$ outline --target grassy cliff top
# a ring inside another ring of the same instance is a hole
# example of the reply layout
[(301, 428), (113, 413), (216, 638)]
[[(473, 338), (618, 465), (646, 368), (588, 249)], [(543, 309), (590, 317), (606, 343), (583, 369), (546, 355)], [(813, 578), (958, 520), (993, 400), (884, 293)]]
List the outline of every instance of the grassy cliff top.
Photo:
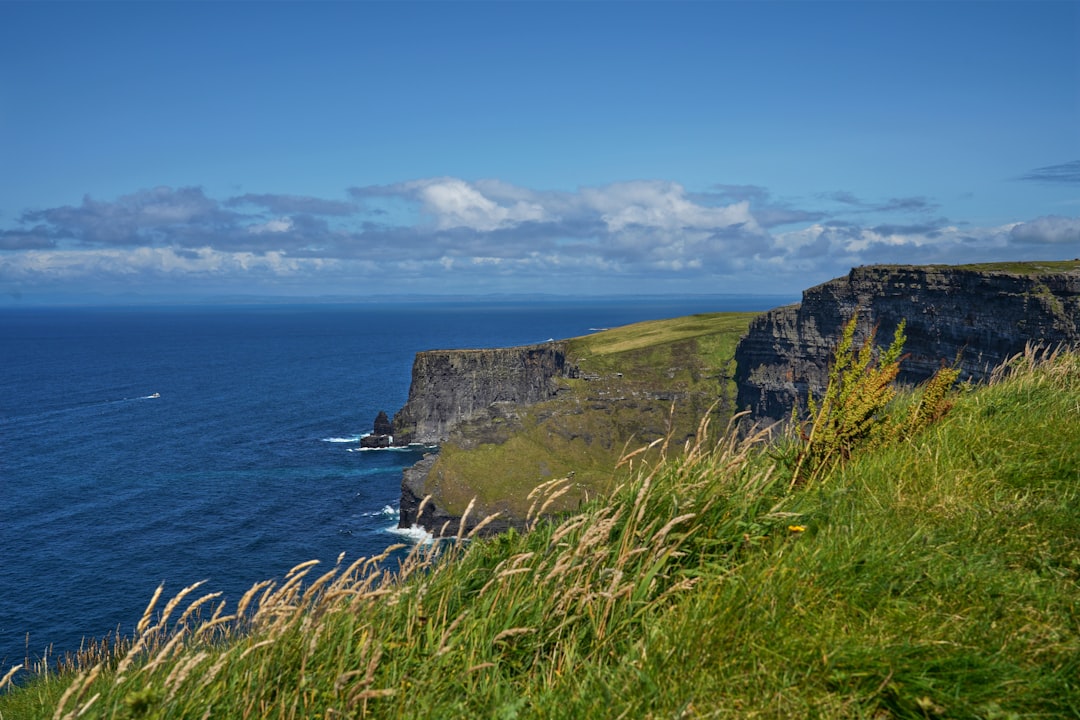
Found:
[(942, 270), (957, 270), (994, 273), (1005, 273), (1019, 275), (1037, 275), (1062, 273), (1080, 271), (1080, 258), (1070, 260), (978, 263), (959, 265), (887, 265), (863, 266), (863, 268), (929, 269)]
[(1039, 365), (1031, 358), (1015, 363), (1011, 377), (961, 395), (945, 418), (916, 436), (855, 455), (814, 485), (791, 488), (774, 449), (734, 442), (700, 445), (656, 465), (617, 470), (621, 490), (557, 522), (541, 522), (530, 532), (444, 547), (442, 556), (418, 551), (400, 568), (398, 579), (373, 576), (371, 560), (325, 571), (303, 563), (275, 587), (256, 587), (238, 610), (210, 611), (217, 599), (197, 589), (148, 609), (138, 636), (117, 650), (88, 653), (79, 672), (53, 672), (0, 697), (0, 718), (478, 717), (949, 718), (1074, 717), (1080, 705), (1080, 422), (1080, 355), (1062, 354)]
[(699, 421), (715, 403), (714, 424), (723, 427), (733, 412), (735, 393), (733, 378), (735, 346), (756, 313), (716, 313), (638, 323), (566, 341), (568, 361), (580, 368), (580, 378), (564, 380), (556, 399), (513, 410), (512, 414), (481, 418), (461, 424), (444, 443), (424, 489), (442, 509), (459, 514), (476, 498), (475, 517), (498, 511), (508, 517), (523, 518), (532, 504), (527, 495), (539, 483), (573, 474), (575, 483), (550, 509), (571, 509), (587, 498), (607, 493), (612, 488), (612, 469), (623, 453), (671, 433), (681, 441), (695, 433)]
[(573, 354), (581, 358), (592, 356), (616, 355), (653, 346), (668, 344), (673, 342), (710, 336), (730, 336), (734, 333), (745, 332), (745, 313), (705, 313), (670, 319), (647, 321), (607, 330), (573, 339), (571, 345)]

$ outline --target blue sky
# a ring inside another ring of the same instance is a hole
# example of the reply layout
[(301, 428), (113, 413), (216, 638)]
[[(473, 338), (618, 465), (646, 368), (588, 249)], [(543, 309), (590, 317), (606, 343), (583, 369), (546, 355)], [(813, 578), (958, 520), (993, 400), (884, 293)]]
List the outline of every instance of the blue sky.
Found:
[(1080, 2), (809, 2), (209, 3), (0, 2), (0, 303), (99, 302), (256, 295), (755, 293), (792, 294), (861, 265), (1080, 257)]

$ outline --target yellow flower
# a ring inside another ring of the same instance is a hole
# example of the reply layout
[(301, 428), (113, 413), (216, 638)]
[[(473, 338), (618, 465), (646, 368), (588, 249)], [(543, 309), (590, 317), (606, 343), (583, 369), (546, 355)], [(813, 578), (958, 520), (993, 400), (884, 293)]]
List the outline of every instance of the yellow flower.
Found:
[(792, 532), (799, 533), (806, 531), (806, 527), (801, 525), (789, 525), (788, 530)]

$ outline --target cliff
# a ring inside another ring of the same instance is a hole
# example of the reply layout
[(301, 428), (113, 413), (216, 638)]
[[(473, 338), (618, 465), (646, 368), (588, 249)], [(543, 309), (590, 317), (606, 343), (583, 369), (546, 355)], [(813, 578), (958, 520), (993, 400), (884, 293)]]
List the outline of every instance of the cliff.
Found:
[(441, 350), (420, 352), (415, 356), (408, 399), (405, 406), (394, 416), (395, 444), (407, 445), (411, 443), (436, 444), (444, 441), (456, 425), (484, 413), (496, 404), (527, 405), (553, 398), (558, 391), (557, 379), (576, 375), (576, 367), (567, 363), (565, 343), (549, 342), (536, 345), (498, 349), (458, 350)]
[(440, 449), (403, 473), (399, 524), (405, 528), (417, 523), (417, 511), (423, 497), (431, 496), (418, 523), (432, 532), (456, 532), (464, 509), (475, 500), (465, 528), (496, 512), (500, 519), (485, 527), (492, 532), (523, 524), (530, 506), (529, 492), (540, 483), (565, 477), (565, 492), (549, 506), (549, 513), (570, 510), (586, 499), (610, 491), (614, 468), (622, 452), (672, 434), (680, 443), (696, 431), (699, 420), (715, 405), (716, 425), (722, 427), (734, 410), (733, 356), (736, 341), (745, 332), (753, 313), (724, 313), (644, 323), (573, 339), (522, 347), (481, 350), (428, 351), (416, 354), (407, 404), (394, 416), (394, 444), (438, 444)]
[(876, 324), (880, 343), (888, 344), (899, 321), (906, 320), (906, 358), (902, 364), (901, 382), (917, 383), (928, 378), (943, 363), (953, 363), (958, 357), (964, 378), (983, 380), (994, 367), (1023, 349), (1028, 342), (1073, 345), (1080, 343), (1080, 260), (1068, 262), (957, 266), (876, 266), (855, 268), (848, 275), (804, 291), (801, 303), (772, 310), (756, 318), (735, 351), (738, 407), (750, 409), (756, 419), (764, 421), (787, 418), (795, 401), (804, 402), (808, 389), (821, 393), (827, 380), (828, 364), (843, 324), (858, 312), (857, 340), (862, 341)]

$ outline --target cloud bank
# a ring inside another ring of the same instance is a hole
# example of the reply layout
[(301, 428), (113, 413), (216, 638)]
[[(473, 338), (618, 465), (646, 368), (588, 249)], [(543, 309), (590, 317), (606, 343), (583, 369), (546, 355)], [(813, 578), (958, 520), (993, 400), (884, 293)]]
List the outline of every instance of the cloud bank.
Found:
[(1038, 168), (1023, 175), (1018, 179), (1037, 182), (1080, 184), (1080, 159), (1070, 162)]
[[(0, 287), (23, 289), (68, 283), (91, 288), (154, 286), (161, 283), (234, 292), (389, 293), (559, 292), (563, 293), (724, 292), (792, 293), (866, 263), (968, 262), (1029, 257), (1036, 251), (1056, 257), (1074, 256), (1080, 247), (1080, 218), (1051, 215), (995, 227), (974, 227), (940, 216), (940, 204), (926, 197), (867, 199), (846, 191), (830, 191), (804, 201), (776, 199), (767, 188), (750, 185), (716, 185), (703, 192), (691, 192), (677, 182), (655, 180), (623, 182), (564, 191), (537, 190), (494, 179), (473, 181), (439, 176), (386, 185), (347, 188), (342, 200), (283, 194), (249, 194), (214, 199), (197, 187), (143, 189), (108, 201), (85, 196), (79, 204), (28, 211), (0, 233)], [(1031, 171), (1029, 179), (1064, 177), (1080, 171), (1077, 162)]]

